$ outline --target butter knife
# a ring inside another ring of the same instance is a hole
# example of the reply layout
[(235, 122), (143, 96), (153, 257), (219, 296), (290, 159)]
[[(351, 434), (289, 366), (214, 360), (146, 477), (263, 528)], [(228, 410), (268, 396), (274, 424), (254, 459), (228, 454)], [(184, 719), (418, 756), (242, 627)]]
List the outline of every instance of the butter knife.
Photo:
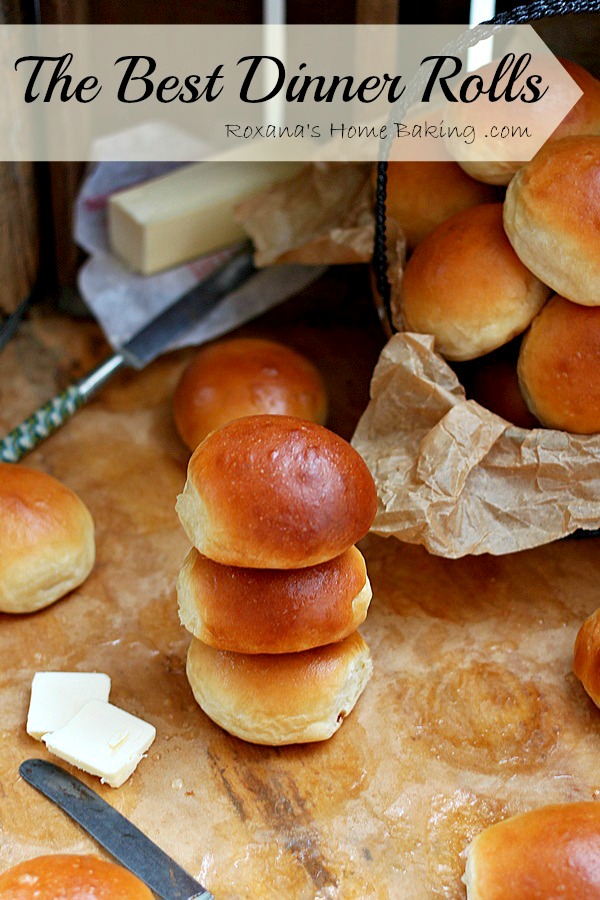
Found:
[(17, 462), (58, 429), (106, 383), (122, 366), (129, 366), (139, 370), (155, 359), (172, 344), (177, 337), (188, 331), (208, 314), (223, 298), (251, 276), (255, 271), (250, 244), (244, 244), (227, 262), (153, 319), (115, 353), (103, 361), (93, 370), (42, 406), (0, 441), (0, 462)]
[(81, 781), (60, 767), (48, 761), (39, 759), (28, 759), (20, 765), (20, 774), (27, 782), (56, 804), (82, 827), (117, 860), (141, 879), (163, 900), (213, 900), (213, 895), (195, 880), (171, 858), (127, 819)]

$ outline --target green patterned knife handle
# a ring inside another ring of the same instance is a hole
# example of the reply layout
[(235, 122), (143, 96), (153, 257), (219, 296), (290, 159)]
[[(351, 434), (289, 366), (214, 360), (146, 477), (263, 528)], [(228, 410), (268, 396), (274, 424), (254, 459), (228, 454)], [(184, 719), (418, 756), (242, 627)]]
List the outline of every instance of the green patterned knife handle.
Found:
[(125, 362), (121, 354), (116, 354), (102, 363), (86, 376), (46, 403), (8, 434), (0, 443), (0, 461), (14, 463), (30, 452), (65, 423)]
[(86, 398), (79, 390), (78, 385), (73, 385), (46, 403), (25, 420), (4, 438), (0, 444), (0, 460), (4, 462), (17, 462), (57, 429), (84, 403)]

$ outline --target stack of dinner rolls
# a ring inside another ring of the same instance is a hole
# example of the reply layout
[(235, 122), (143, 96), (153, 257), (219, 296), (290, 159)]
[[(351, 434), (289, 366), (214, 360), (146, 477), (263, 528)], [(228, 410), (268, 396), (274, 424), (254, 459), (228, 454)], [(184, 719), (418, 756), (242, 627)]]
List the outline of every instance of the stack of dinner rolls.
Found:
[(177, 502), (177, 512), (193, 547), (182, 566), (177, 585), (180, 619), (193, 636), (188, 655), (187, 674), (196, 700), (208, 716), (227, 731), (250, 742), (274, 745), (323, 740), (331, 736), (354, 706), (372, 672), (369, 649), (356, 630), (365, 617), (372, 594), (363, 557), (354, 544), (367, 533), (376, 513), (376, 489), (365, 462), (347, 442), (322, 426), (290, 416), (260, 415), (236, 419), (209, 435), (191, 456), (185, 487)]
[[(600, 433), (600, 379), (596, 378), (600, 345), (600, 83), (578, 65), (562, 61), (585, 94), (532, 160), (500, 171), (493, 160), (461, 168), (458, 163), (388, 163), (387, 215), (407, 233), (410, 254), (402, 277), (398, 313), (404, 330), (434, 335), (436, 350), (455, 365), (469, 396), (515, 424), (527, 427), (539, 425), (580, 434)], [(504, 199), (478, 193), (473, 184), (492, 191), (491, 184), (509, 183)]]

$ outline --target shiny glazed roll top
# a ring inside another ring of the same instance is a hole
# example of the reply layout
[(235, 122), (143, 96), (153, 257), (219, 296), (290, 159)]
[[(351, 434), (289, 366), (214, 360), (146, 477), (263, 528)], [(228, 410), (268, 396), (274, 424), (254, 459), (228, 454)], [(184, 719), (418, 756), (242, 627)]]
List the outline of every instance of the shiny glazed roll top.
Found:
[(186, 485), (177, 502), (177, 512), (192, 544), (204, 555), (219, 563), (256, 568), (297, 568), (319, 564), (340, 555), (367, 533), (375, 517), (377, 502), (375, 485), (365, 462), (349, 443), (322, 426), (293, 417), (264, 415), (237, 419), (207, 437), (190, 458)]

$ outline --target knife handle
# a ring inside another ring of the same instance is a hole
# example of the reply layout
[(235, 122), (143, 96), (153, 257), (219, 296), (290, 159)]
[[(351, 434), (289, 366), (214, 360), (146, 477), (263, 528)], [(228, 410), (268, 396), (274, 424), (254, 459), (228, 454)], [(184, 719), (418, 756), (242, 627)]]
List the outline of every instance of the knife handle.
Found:
[(124, 358), (119, 354), (115, 354), (104, 361), (87, 375), (44, 404), (0, 441), (0, 462), (15, 463), (38, 446), (43, 441), (57, 430), (83, 405), (90, 399), (93, 395), (124, 363)]

